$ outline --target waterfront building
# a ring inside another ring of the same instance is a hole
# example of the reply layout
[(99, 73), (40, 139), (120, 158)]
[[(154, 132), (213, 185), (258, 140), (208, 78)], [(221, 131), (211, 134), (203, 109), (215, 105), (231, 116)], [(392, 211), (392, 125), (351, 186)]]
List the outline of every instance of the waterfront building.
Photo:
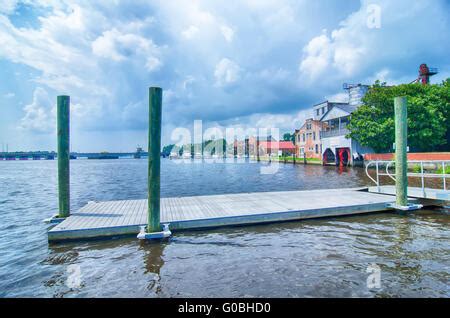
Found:
[[(322, 152), (322, 147), (320, 138), (320, 134), (326, 124), (327, 123), (321, 122), (322, 121), (311, 118), (306, 120), (306, 121), (300, 129), (296, 130), (294, 134), (295, 138), (296, 156), (300, 158), (311, 158), (320, 159)], [(319, 112), (320, 112), (322, 108), (319, 108)]]
[(257, 149), (259, 143), (259, 156), (276, 156), (280, 155), (286, 156), (290, 156), (295, 154), (295, 144), (291, 141), (279, 141), (275, 140), (272, 136), (264, 137), (259, 137), (259, 142), (257, 137), (251, 136), (241, 141), (235, 140), (233, 144), (233, 153), (235, 156), (242, 157), (240, 156), (255, 158), (257, 157)]
[(337, 102), (331, 102), (327, 100), (327, 101), (322, 102), (313, 106), (313, 119), (315, 120), (319, 120), (330, 110), (335, 106), (343, 105), (347, 105), (349, 103)]
[(266, 155), (273, 157), (274, 156), (290, 156), (294, 155), (296, 149), (294, 144), (290, 141), (268, 141), (264, 140), (259, 142), (259, 148), (260, 154), (261, 156)]
[[(244, 144), (243, 145), (244, 149), (244, 153), (246, 157), (256, 157), (257, 155), (256, 151), (258, 142), (258, 137), (252, 136), (250, 136), (244, 140)], [(271, 136), (261, 136), (260, 138), (259, 136), (260, 151), (260, 155), (262, 155), (266, 153), (264, 147), (260, 147), (263, 142), (275, 142), (276, 140)]]
[(324, 125), (324, 129), (321, 131), (320, 136), (322, 147), (322, 159), (324, 164), (332, 163), (338, 165), (353, 165), (362, 161), (364, 154), (374, 152), (371, 148), (360, 145), (356, 140), (347, 137), (348, 133), (347, 125), (351, 115), (362, 103), (361, 99), (367, 92), (369, 87), (366, 85), (358, 84), (354, 85), (344, 84), (344, 89), (348, 90), (349, 96), (349, 102), (335, 105), (324, 114), (320, 120)]

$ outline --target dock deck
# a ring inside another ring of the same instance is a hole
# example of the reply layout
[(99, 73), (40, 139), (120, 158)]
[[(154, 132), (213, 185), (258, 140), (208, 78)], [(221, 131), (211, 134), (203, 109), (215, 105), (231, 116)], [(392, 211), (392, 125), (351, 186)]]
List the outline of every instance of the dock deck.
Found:
[[(450, 190), (426, 188), (423, 189), (418, 187), (408, 187), (408, 198), (426, 199), (448, 201), (450, 201)], [(396, 190), (394, 185), (385, 185), (379, 187), (375, 186), (367, 188), (369, 192), (374, 193), (392, 195), (396, 195)]]
[[(226, 226), (276, 222), (335, 216), (341, 216), (390, 210), (387, 205), (395, 201), (395, 197), (388, 195), (371, 193), (354, 189), (331, 189), (327, 190), (295, 191), (248, 193), (166, 198), (161, 198), (161, 224), (170, 223), (171, 231), (188, 230)], [(65, 220), (48, 231), (48, 241), (78, 240), (123, 235), (137, 235), (141, 226), (147, 224), (147, 199), (100, 202), (90, 202)]]

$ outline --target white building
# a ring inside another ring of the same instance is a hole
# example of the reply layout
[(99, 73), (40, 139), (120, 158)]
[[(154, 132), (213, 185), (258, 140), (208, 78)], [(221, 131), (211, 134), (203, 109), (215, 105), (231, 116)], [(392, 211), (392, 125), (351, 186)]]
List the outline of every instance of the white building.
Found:
[(320, 120), (324, 115), (326, 113), (330, 110), (335, 106), (343, 105), (347, 105), (349, 103), (331, 102), (327, 100), (321, 103), (317, 104), (313, 106), (313, 119), (316, 120)]
[(346, 85), (343, 87), (349, 91), (349, 103), (333, 103), (332, 107), (319, 119), (326, 124), (326, 128), (321, 133), (322, 153), (322, 157), (324, 164), (329, 163), (348, 165), (352, 165), (361, 160), (364, 154), (374, 152), (371, 148), (362, 146), (355, 140), (345, 137), (349, 132), (346, 127), (350, 119), (351, 114), (362, 104), (362, 98), (368, 90), (369, 86), (360, 84), (356, 85)]

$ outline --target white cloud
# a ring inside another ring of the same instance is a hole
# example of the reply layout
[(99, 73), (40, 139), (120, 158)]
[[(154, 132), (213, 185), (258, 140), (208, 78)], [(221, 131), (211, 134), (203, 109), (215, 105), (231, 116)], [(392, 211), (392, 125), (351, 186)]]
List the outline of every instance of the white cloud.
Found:
[(225, 86), (237, 82), (239, 79), (241, 70), (238, 64), (228, 58), (224, 58), (216, 65), (214, 75), (216, 79), (216, 85), (221, 86)]
[[(306, 119), (314, 117), (312, 110), (307, 109), (295, 112), (291, 114), (262, 113), (257, 113), (247, 116), (243, 116), (237, 117), (222, 123), (226, 127), (236, 127), (240, 128), (244, 130), (249, 130), (253, 128), (258, 129), (269, 129), (274, 128), (279, 129), (280, 134), (287, 131), (293, 132), (296, 129), (298, 129), (302, 126)], [(215, 124), (220, 126), (219, 122)]]
[(14, 12), (18, 2), (18, 0), (2, 0), (2, 2), (0, 5), (0, 14), (10, 14)]
[(15, 96), (15, 94), (11, 92), (7, 93), (3, 95), (4, 97), (9, 99), (10, 98), (16, 97)]
[(304, 57), (300, 64), (300, 68), (299, 69), (302, 74), (311, 80), (315, 80), (316, 79), (325, 72), (330, 63), (331, 55), (330, 39), (325, 33), (319, 36), (312, 39), (304, 49)]
[(135, 58), (142, 58), (146, 60), (145, 65), (147, 70), (152, 71), (157, 69), (163, 64), (156, 56), (160, 54), (159, 49), (153, 42), (152, 40), (139, 35), (121, 32), (116, 29), (113, 29), (103, 32), (103, 34), (92, 42), (92, 50), (94, 54), (100, 57), (107, 58), (117, 62)]
[(220, 27), (222, 34), (228, 43), (233, 41), (234, 33), (233, 29), (225, 25), (224, 25)]
[(110, 30), (105, 32), (104, 32), (102, 36), (98, 37), (95, 41), (92, 42), (92, 50), (95, 55), (106, 58), (109, 58), (115, 61), (120, 61), (125, 59), (125, 56), (119, 52), (117, 47), (116, 49), (116, 36), (118, 36), (121, 34), (116, 30)]
[(159, 69), (163, 64), (158, 58), (154, 57), (148, 57), (145, 65), (146, 69), (151, 72)]
[(50, 132), (55, 129), (55, 108), (52, 103), (46, 90), (38, 86), (33, 93), (33, 98), (32, 102), (24, 107), (24, 115), (21, 120), (19, 126), (20, 129), (26, 130), (37, 133), (46, 133)]
[[(333, 30), (330, 35), (326, 32), (312, 38), (303, 50), (304, 54), (300, 62), (300, 75), (309, 79), (311, 83), (320, 82), (326, 77), (330, 80), (337, 81), (371, 80), (375, 77), (386, 77), (386, 69), (401, 65), (405, 57), (411, 58), (414, 54), (420, 60), (412, 59), (417, 65), (412, 65), (415, 69), (421, 62), (421, 58), (435, 54), (440, 50), (432, 43), (446, 42), (444, 33), (440, 33), (449, 23), (448, 15), (444, 19), (446, 8), (444, 2), (437, 2), (435, 6), (426, 1), (410, 4), (406, 1), (395, 1), (379, 0), (375, 1), (362, 0), (360, 9), (352, 13)], [(375, 4), (380, 9), (381, 17), (381, 23), (380, 28), (372, 28), (367, 24), (373, 10), (367, 10)], [(420, 40), (415, 36), (421, 33)], [(395, 78), (389, 78), (395, 82)], [(436, 18), (440, 16), (441, 20)]]
[[(20, 28), (13, 16), (16, 1), (8, 1), (0, 10), (0, 59), (12, 66), (13, 72), (0, 78), (4, 82), (10, 74), (18, 73), (13, 80), (28, 82), (45, 90), (51, 102), (60, 94), (71, 94), (74, 124), (88, 130), (146, 129), (147, 87), (155, 84), (164, 88), (164, 131), (197, 119), (221, 122), (237, 118), (245, 125), (272, 123), (288, 128), (293, 127), (299, 111), (325, 99), (342, 99), (341, 83), (371, 82), (375, 79), (384, 79), (390, 83), (411, 82), (417, 75), (418, 64), (425, 62), (441, 69), (441, 79), (450, 66), (448, 32), (450, 27), (447, 3), (443, 0), (411, 2), (404, 0), (362, 0), (360, 7), (355, 9), (354, 3), (277, 0), (217, 1), (113, 1), (45, 0), (25, 1), (29, 9), (38, 8), (29, 18), (33, 23), (27, 23), (27, 17), (21, 15)], [(23, 116), (24, 120), (14, 124), (33, 128), (38, 120), (52, 120), (49, 108), (30, 106)], [(378, 2), (382, 10), (381, 29), (367, 28), (367, 5)], [(12, 91), (18, 99), (25, 100), (18, 88)], [(27, 101), (31, 105), (43, 104)]]
[(342, 92), (327, 96), (325, 99), (331, 102), (344, 102), (344, 103), (348, 102), (349, 98), (348, 93), (345, 93)]
[(197, 34), (199, 30), (198, 27), (191, 25), (186, 29), (182, 31), (182, 36), (187, 39), (191, 39), (192, 38)]

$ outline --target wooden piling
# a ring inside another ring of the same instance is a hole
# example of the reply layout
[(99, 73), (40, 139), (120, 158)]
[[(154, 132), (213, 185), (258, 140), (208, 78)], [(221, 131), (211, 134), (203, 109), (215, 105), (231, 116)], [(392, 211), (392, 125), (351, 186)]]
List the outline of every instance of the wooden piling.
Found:
[(148, 217), (147, 232), (157, 232), (161, 231), (160, 218), (160, 168), (161, 138), (161, 124), (162, 102), (162, 89), (158, 87), (149, 87), (149, 121), (148, 156)]
[(260, 146), (259, 136), (257, 136), (256, 145), (256, 150), (257, 162), (261, 161), (260, 160), (259, 148)]
[(58, 162), (58, 198), (59, 208), (58, 217), (65, 218), (70, 215), (70, 151), (69, 147), (70, 143), (70, 96), (57, 96), (57, 140)]
[(399, 206), (407, 206), (407, 188), (408, 184), (407, 175), (407, 102), (406, 97), (397, 97), (394, 99), (395, 121), (395, 146), (396, 144), (395, 154), (396, 187), (396, 204)]

